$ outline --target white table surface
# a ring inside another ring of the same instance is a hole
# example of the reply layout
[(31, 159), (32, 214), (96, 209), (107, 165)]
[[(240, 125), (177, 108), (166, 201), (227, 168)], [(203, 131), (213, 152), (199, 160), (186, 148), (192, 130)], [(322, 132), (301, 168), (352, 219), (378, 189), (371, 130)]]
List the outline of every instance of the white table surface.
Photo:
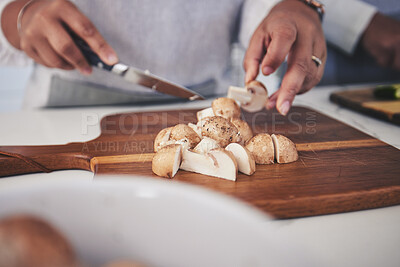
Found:
[[(317, 256), (327, 260), (330, 266), (400, 266), (400, 205), (391, 207), (347, 213), (286, 220), (278, 220), (274, 222), (278, 227), (280, 234), (289, 236), (297, 242), (314, 252)], [(104, 107), (71, 109), (25, 110), (6, 113), (0, 113), (0, 145), (44, 145), (88, 141), (100, 135), (99, 124), (100, 119), (108, 114), (126, 112), (163, 110), (181, 108), (200, 108), (210, 106), (210, 101), (203, 102), (174, 105), (164, 105), (141, 107)], [(334, 104), (329, 102), (329, 94), (334, 91), (349, 89), (337, 87), (323, 87), (314, 89), (308, 93), (297, 97), (294, 104), (311, 107), (316, 110), (342, 121), (358, 129), (400, 149), (400, 127), (381, 121), (341, 108)], [(58, 171), (47, 174), (40, 173), (0, 179), (0, 189), (5, 190), (9, 187), (14, 187), (24, 183), (24, 181), (37, 178), (53, 180), (66, 178), (84, 180), (91, 180), (93, 176), (92, 172), (73, 170), (69, 171)]]

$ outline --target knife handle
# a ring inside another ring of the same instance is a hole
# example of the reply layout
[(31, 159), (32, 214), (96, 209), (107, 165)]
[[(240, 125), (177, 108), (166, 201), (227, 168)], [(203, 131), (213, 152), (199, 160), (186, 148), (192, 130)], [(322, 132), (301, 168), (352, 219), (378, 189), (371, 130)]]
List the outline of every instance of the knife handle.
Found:
[(92, 50), (86, 42), (75, 33), (71, 30), (67, 30), (72, 38), (90, 65), (109, 71), (111, 71), (113, 67), (113, 65), (108, 65), (100, 59), (98, 55)]

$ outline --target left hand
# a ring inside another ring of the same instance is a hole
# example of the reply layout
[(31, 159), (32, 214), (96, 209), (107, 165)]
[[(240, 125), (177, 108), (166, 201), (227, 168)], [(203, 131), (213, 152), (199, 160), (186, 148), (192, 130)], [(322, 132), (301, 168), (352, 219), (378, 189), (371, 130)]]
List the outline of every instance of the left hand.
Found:
[[(267, 108), (272, 109), (275, 105), (281, 114), (286, 115), (289, 110), (296, 95), (308, 91), (318, 83), (322, 77), (327, 56), (326, 44), (321, 24), (317, 12), (308, 6), (301, 2), (296, 0), (285, 0), (275, 6), (257, 28), (252, 37), (244, 59), (244, 68), (246, 72), (246, 83), (256, 78), (258, 74), (260, 63), (263, 75), (269, 75), (274, 72), (284, 61), (287, 55), (288, 69), (282, 80), (281, 88), (269, 98)], [(322, 60), (322, 64), (318, 67), (315, 62), (311, 59), (312, 54)]]
[(376, 61), (380, 66), (384, 67), (388, 67), (398, 71), (400, 71), (400, 22), (395, 20), (380, 13), (375, 14), (375, 15), (366, 29), (362, 37), (360, 42), (363, 47)]

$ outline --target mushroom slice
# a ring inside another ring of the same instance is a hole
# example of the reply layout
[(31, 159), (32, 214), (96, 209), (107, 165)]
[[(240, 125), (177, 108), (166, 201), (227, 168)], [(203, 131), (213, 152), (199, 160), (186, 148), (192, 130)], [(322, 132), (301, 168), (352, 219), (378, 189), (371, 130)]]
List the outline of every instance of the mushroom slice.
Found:
[(241, 137), (241, 144), (246, 144), (248, 140), (249, 140), (253, 137), (253, 133), (252, 130), (248, 124), (248, 123), (242, 120), (237, 118), (232, 118), (231, 121), (236, 127), (238, 129), (240, 137)]
[(174, 177), (178, 170), (181, 163), (182, 157), (182, 146), (179, 144), (172, 144), (166, 146), (162, 148), (157, 152), (153, 158), (152, 163), (152, 170), (156, 175), (164, 177), (170, 178)]
[(280, 163), (290, 163), (298, 160), (298, 153), (295, 144), (288, 138), (282, 135), (278, 134), (277, 135), (273, 134), (271, 136), (274, 144), (275, 150), (275, 157), (277, 162)]
[(190, 149), (194, 148), (201, 140), (200, 136), (195, 132), (192, 128), (185, 124), (176, 124), (171, 130), (170, 136), (170, 140), (187, 142)]
[(156, 152), (164, 146), (169, 144), (168, 143), (169, 139), (170, 139), (171, 131), (173, 127), (169, 127), (161, 130), (157, 135), (154, 141), (154, 151)]
[(241, 107), (245, 110), (249, 112), (256, 112), (261, 110), (264, 108), (268, 101), (268, 92), (266, 88), (261, 82), (257, 81), (250, 81), (246, 86), (247, 91), (251, 92), (252, 97), (250, 102), (244, 103)]
[(196, 115), (197, 115), (197, 119), (198, 121), (202, 121), (204, 119), (208, 117), (212, 117), (215, 116), (213, 110), (211, 106), (210, 108), (208, 108), (198, 111)]
[(200, 124), (187, 123), (189, 124), (187, 125), (191, 128), (201, 137), (201, 128)]
[(251, 138), (247, 143), (245, 147), (248, 149), (253, 156), (257, 164), (273, 164), (274, 162), (274, 147), (272, 139), (270, 135), (266, 133), (260, 133)]
[(255, 160), (253, 156), (251, 155), (250, 151), (241, 145), (237, 143), (230, 143), (225, 149), (228, 151), (232, 152), (235, 158), (238, 165), (238, 170), (243, 173), (247, 175), (251, 175), (255, 172), (256, 168)]
[(241, 108), (248, 112), (255, 112), (259, 111), (263, 109), (267, 103), (268, 99), (268, 93), (266, 88), (261, 82), (257, 81), (252, 81), (247, 84), (245, 88), (230, 87), (228, 93), (228, 97), (232, 98), (236, 100), (241, 103)]
[(187, 150), (184, 151), (182, 161), (180, 168), (183, 170), (197, 173), (216, 177), (234, 181), (236, 180), (237, 168), (237, 164), (234, 157), (231, 152), (225, 150), (225, 149), (218, 148), (210, 151), (209, 153), (203, 154), (198, 153)]
[(208, 137), (204, 137), (197, 145), (194, 149), (195, 152), (200, 153), (206, 153), (213, 149), (218, 148), (220, 147), (217, 141)]
[(240, 138), (237, 127), (232, 124), (229, 120), (219, 116), (213, 116), (215, 117), (210, 117), (206, 119), (201, 123), (202, 131), (202, 136), (208, 137), (213, 139), (217, 141), (218, 145), (223, 148), (232, 142), (240, 142)]
[(216, 99), (212, 102), (212, 109), (214, 113), (215, 116), (221, 116), (228, 119), (235, 118), (239, 118), (241, 113), (239, 105), (237, 104), (235, 100), (230, 98), (225, 97), (221, 97)]

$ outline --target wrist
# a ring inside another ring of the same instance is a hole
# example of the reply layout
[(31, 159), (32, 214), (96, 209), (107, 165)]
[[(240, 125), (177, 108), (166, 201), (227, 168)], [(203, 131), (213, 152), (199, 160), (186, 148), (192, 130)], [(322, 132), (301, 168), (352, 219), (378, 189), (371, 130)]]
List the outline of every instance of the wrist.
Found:
[(30, 21), (32, 17), (36, 12), (36, 11), (42, 7), (44, 3), (48, 1), (49, 0), (28, 0), (30, 1), (25, 1), (26, 3), (25, 4), (20, 10), (17, 17), (17, 31), (19, 36), (21, 36), (24, 25), (26, 25)]

